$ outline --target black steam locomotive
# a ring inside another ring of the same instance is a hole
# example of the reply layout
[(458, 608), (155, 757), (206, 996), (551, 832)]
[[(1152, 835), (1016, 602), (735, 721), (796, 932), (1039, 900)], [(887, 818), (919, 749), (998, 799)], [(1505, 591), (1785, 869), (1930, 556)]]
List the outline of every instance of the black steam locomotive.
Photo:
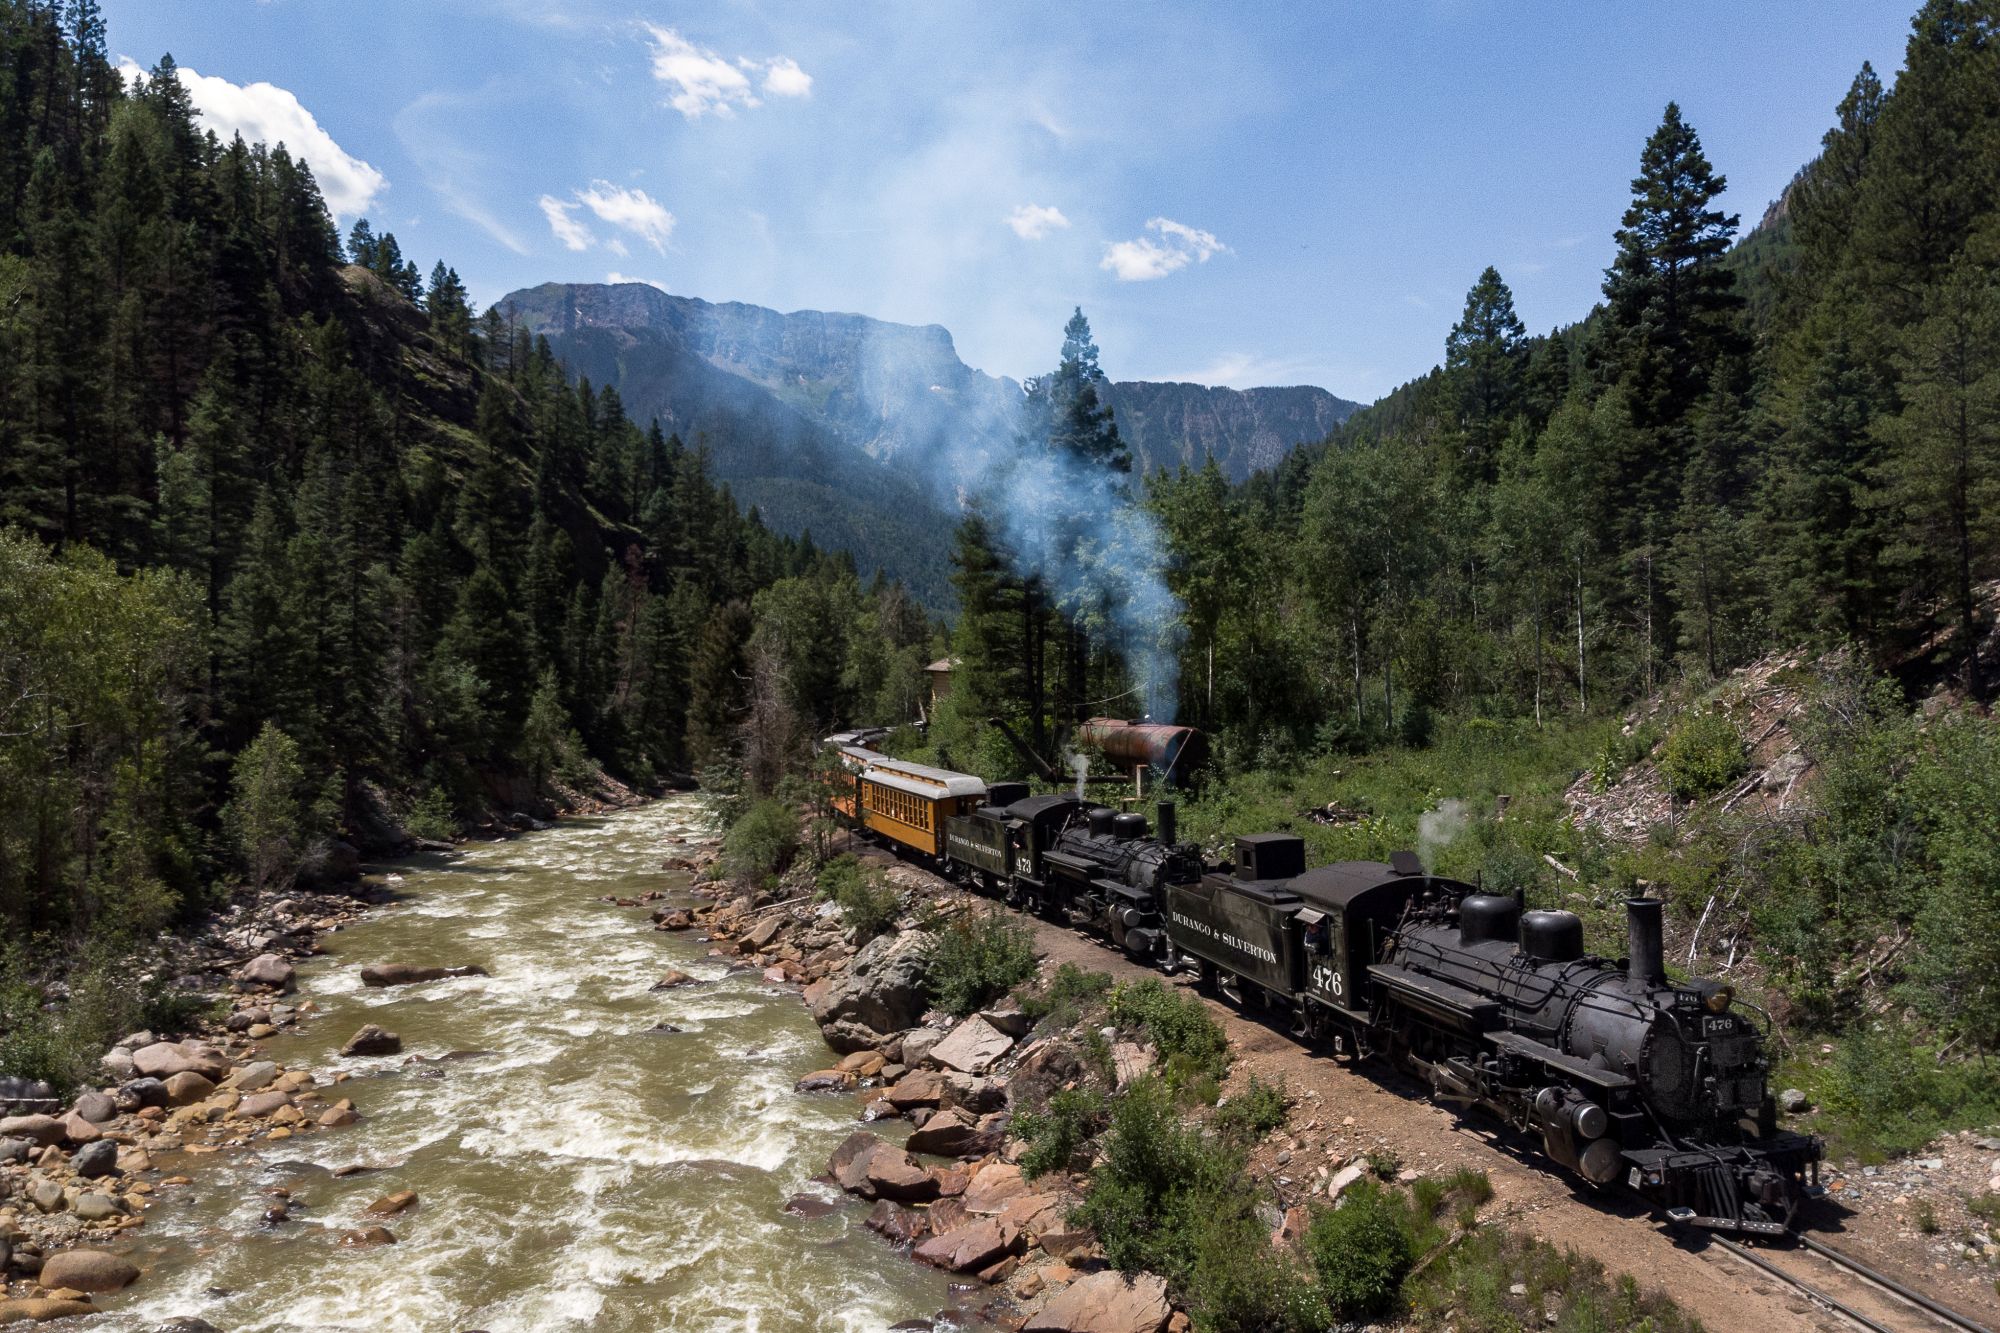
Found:
[(951, 775), (890, 762), (880, 781), (932, 783), (936, 808), (889, 818), (874, 812), (867, 758), (848, 750), (860, 766), (851, 817), (991, 897), (1100, 934), (1135, 959), (1173, 971), (1194, 967), (1203, 988), (1284, 1017), (1298, 1038), (1358, 1057), (1380, 1052), (1425, 1081), (1436, 1101), (1485, 1112), (1538, 1139), (1548, 1156), (1595, 1187), (1626, 1186), (1680, 1222), (1713, 1229), (1780, 1235), (1796, 1224), (1803, 1200), (1818, 1192), (1819, 1139), (1778, 1130), (1761, 1033), (1717, 982), (1669, 983), (1664, 972), (1659, 901), (1628, 901), (1628, 957), (1614, 961), (1584, 954), (1582, 921), (1570, 911), (1525, 911), (1522, 901), (1426, 874), (1414, 856), (1306, 868), (1301, 838), (1275, 833), (1238, 837), (1232, 864), (1205, 867), (1198, 847), (1177, 841), (1173, 805), (1161, 803), (1157, 836), (1143, 816), (1090, 807), (1074, 796), (1028, 796), (1025, 784), (991, 784), (982, 795), (948, 794)]

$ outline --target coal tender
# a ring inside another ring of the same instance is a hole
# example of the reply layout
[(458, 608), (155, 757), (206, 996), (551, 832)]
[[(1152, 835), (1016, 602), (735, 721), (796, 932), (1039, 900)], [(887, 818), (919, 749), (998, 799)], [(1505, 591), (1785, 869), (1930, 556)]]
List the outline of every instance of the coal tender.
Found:
[(1204, 984), (1286, 1017), (1296, 1034), (1357, 1053), (1382, 1052), (1423, 1078), (1439, 1102), (1483, 1110), (1538, 1138), (1549, 1157), (1596, 1187), (1628, 1186), (1682, 1223), (1714, 1229), (1778, 1235), (1794, 1226), (1802, 1200), (1817, 1192), (1818, 1138), (1778, 1131), (1760, 1028), (1735, 1008), (1732, 989), (1712, 981), (1670, 982), (1664, 974), (1659, 901), (1628, 901), (1628, 957), (1614, 961), (1585, 954), (1581, 919), (1567, 911), (1524, 911), (1519, 898), (1487, 894), (1461, 882), (1432, 877), (1407, 852), (1386, 863), (1342, 862), (1306, 870), (1302, 840), (1288, 834), (1239, 837), (1234, 864), (1164, 888), (1168, 966), (1197, 966)]
[[(994, 803), (946, 822), (947, 868), (990, 894), (1002, 895), (1012, 905), (1099, 933), (1139, 962), (1156, 962), (1164, 950), (1160, 896), (1168, 884), (1198, 879), (1204, 871), (1197, 846), (1176, 842), (1173, 804), (1160, 803), (1158, 837), (1142, 814), (1087, 806), (1070, 795), (1050, 795)], [(994, 785), (999, 797), (1016, 796), (1007, 783)]]

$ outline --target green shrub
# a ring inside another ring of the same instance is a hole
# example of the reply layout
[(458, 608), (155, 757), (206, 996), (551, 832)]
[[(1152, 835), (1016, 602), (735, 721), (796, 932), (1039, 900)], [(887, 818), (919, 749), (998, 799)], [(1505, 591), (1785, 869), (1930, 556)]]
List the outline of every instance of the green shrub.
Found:
[(1031, 1180), (1054, 1171), (1065, 1170), (1078, 1151), (1094, 1137), (1104, 1123), (1106, 1109), (1104, 1096), (1089, 1088), (1065, 1088), (1052, 1093), (1045, 1112), (1020, 1112), (1013, 1121), (1012, 1131), (1029, 1145), (1018, 1161), (1024, 1177)]
[(404, 820), (404, 828), (414, 837), (426, 840), (442, 842), (451, 840), (458, 830), (456, 815), (449, 795), (437, 786), (431, 786), (414, 802)]
[(798, 850), (798, 820), (792, 808), (777, 799), (765, 798), (750, 804), (725, 835), (720, 860), (721, 871), (727, 878), (744, 881), (760, 887), (770, 884), (789, 867)]
[(1023, 1011), (1032, 1019), (1058, 1029), (1071, 1027), (1080, 1021), (1085, 1012), (1093, 1008), (1112, 987), (1114, 979), (1107, 973), (1084, 970), (1068, 962), (1060, 965), (1045, 987), (1023, 995), (1020, 1000)]
[(1110, 990), (1109, 1010), (1111, 1019), (1118, 1027), (1139, 1030), (1156, 1047), (1177, 1083), (1185, 1083), (1192, 1075), (1218, 1079), (1227, 1073), (1230, 1056), (1224, 1032), (1199, 998), (1170, 989), (1158, 978), (1149, 977), (1137, 982), (1117, 985)]
[(1976, 1063), (1940, 1066), (1928, 1052), (1912, 1044), (1904, 1033), (1856, 1032), (1840, 1048), (1824, 1079), (1819, 1098), (1829, 1118), (1827, 1133), (1837, 1146), (1868, 1162), (1918, 1150), (1943, 1131), (1989, 1123), (2000, 1109), (2000, 1093)]
[(901, 898), (880, 872), (866, 866), (851, 853), (843, 853), (821, 868), (816, 880), (819, 896), (834, 902), (840, 907), (845, 924), (864, 942), (887, 930), (898, 914)]
[(1123, 1272), (1152, 1271), (1183, 1285), (1194, 1269), (1201, 1234), (1224, 1215), (1254, 1212), (1255, 1197), (1245, 1174), (1242, 1149), (1209, 1137), (1182, 1120), (1174, 1092), (1159, 1078), (1145, 1078), (1113, 1102), (1110, 1123), (1100, 1143), (1105, 1162), (1094, 1172), (1090, 1191), (1071, 1219), (1096, 1233), (1111, 1263)]
[(1226, 1135), (1251, 1142), (1261, 1139), (1284, 1123), (1289, 1101), (1282, 1081), (1276, 1084), (1264, 1083), (1253, 1074), (1246, 1089), (1220, 1108), (1216, 1118), (1217, 1128)]
[(1319, 1212), (1308, 1229), (1305, 1248), (1319, 1280), (1321, 1292), (1336, 1315), (1346, 1319), (1368, 1319), (1386, 1312), (1393, 1305), (1402, 1282), (1417, 1258), (1410, 1239), (1408, 1209), (1397, 1194), (1365, 1179), (1344, 1192), (1338, 1208)]
[(943, 931), (930, 955), (927, 970), (932, 997), (937, 1006), (956, 1016), (967, 1016), (1033, 975), (1036, 969), (1032, 928), (1015, 920), (1011, 915), (996, 910), (960, 917)]
[(207, 997), (141, 978), (139, 961), (100, 942), (89, 946), (67, 976), (68, 1000), (45, 1007), (41, 988), (31, 979), (23, 951), (16, 947), (0, 954), (0, 1073), (48, 1081), (64, 1096), (101, 1080), (100, 1059), (113, 1042), (128, 1032), (147, 1027), (165, 1034), (186, 1031), (217, 1008)]
[(1371, 1172), (1380, 1179), (1386, 1181), (1393, 1180), (1403, 1167), (1400, 1156), (1392, 1149), (1372, 1149), (1364, 1155)]
[(1987, 1192), (1970, 1198), (1967, 1203), (1968, 1210), (1974, 1215), (1991, 1225), (2000, 1223), (2000, 1193)]
[(286, 880), (297, 865), (304, 836), (301, 795), (305, 779), (296, 742), (267, 720), (255, 738), (237, 756), (232, 767), (232, 797), (222, 812), (223, 823), (255, 888)]
[(1743, 775), (1747, 768), (1746, 750), (1735, 726), (1718, 711), (1691, 712), (1674, 726), (1663, 747), (1659, 766), (1673, 795), (1684, 800), (1692, 800), (1718, 792)]

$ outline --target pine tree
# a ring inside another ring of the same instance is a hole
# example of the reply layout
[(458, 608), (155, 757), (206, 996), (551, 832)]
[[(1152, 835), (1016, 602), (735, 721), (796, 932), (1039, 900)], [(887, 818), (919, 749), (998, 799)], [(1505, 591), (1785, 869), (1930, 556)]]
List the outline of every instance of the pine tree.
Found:
[(1879, 472), (1884, 500), (1903, 525), (1902, 542), (1891, 552), (1941, 593), (1954, 614), (1958, 651), (1963, 654), (1966, 690), (1974, 698), (1983, 697), (1984, 682), (1978, 655), (1978, 581), (1988, 576), (2000, 555), (2000, 281), (1961, 259), (1931, 296), (1924, 320), (1913, 329), (1902, 357), (1904, 410), (1884, 425), (1891, 449)]
[(1065, 326), (1060, 363), (1054, 372), (1025, 386), (1030, 413), (1041, 420), (1039, 426), (1052, 449), (1085, 462), (1123, 472), (1131, 471), (1132, 459), (1119, 435), (1115, 417), (1106, 400), (1110, 383), (1099, 365), (1099, 351), (1092, 338), (1089, 324), (1079, 307)]
[(1505, 438), (1508, 421), (1519, 406), (1527, 354), (1525, 330), (1514, 309), (1512, 294), (1496, 269), (1488, 266), (1467, 294), (1464, 312), (1447, 337), (1445, 366), (1457, 383), (1462, 427), (1466, 436), (1467, 475), (1478, 481), (1491, 482), (1500, 441)]
[(1726, 187), (1726, 178), (1712, 171), (1695, 130), (1684, 121), (1677, 105), (1669, 102), (1662, 122), (1642, 151), (1640, 173), (1632, 182), (1633, 200), (1615, 237), (1619, 250), (1603, 284), (1612, 378), (1626, 388), (1635, 422), (1644, 427), (1669, 427), (1678, 423), (1704, 391), (1706, 376), (1719, 358), (1740, 355), (1742, 344), (1736, 317), (1741, 304), (1731, 271), (1720, 263), (1740, 219), (1710, 206)]

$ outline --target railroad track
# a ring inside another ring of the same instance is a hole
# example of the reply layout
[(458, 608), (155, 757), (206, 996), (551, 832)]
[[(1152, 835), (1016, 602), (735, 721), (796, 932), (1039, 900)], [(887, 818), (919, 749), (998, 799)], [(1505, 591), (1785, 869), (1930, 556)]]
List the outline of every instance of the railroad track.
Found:
[(1907, 1333), (1911, 1330), (1951, 1329), (1963, 1333), (1994, 1333), (1986, 1326), (1912, 1289), (1885, 1274), (1808, 1235), (1796, 1236), (1797, 1247), (1783, 1253), (1812, 1255), (1824, 1265), (1825, 1275), (1804, 1276), (1770, 1260), (1771, 1251), (1759, 1252), (1717, 1234), (1710, 1239), (1728, 1253), (1799, 1292), (1807, 1300), (1872, 1333)]

